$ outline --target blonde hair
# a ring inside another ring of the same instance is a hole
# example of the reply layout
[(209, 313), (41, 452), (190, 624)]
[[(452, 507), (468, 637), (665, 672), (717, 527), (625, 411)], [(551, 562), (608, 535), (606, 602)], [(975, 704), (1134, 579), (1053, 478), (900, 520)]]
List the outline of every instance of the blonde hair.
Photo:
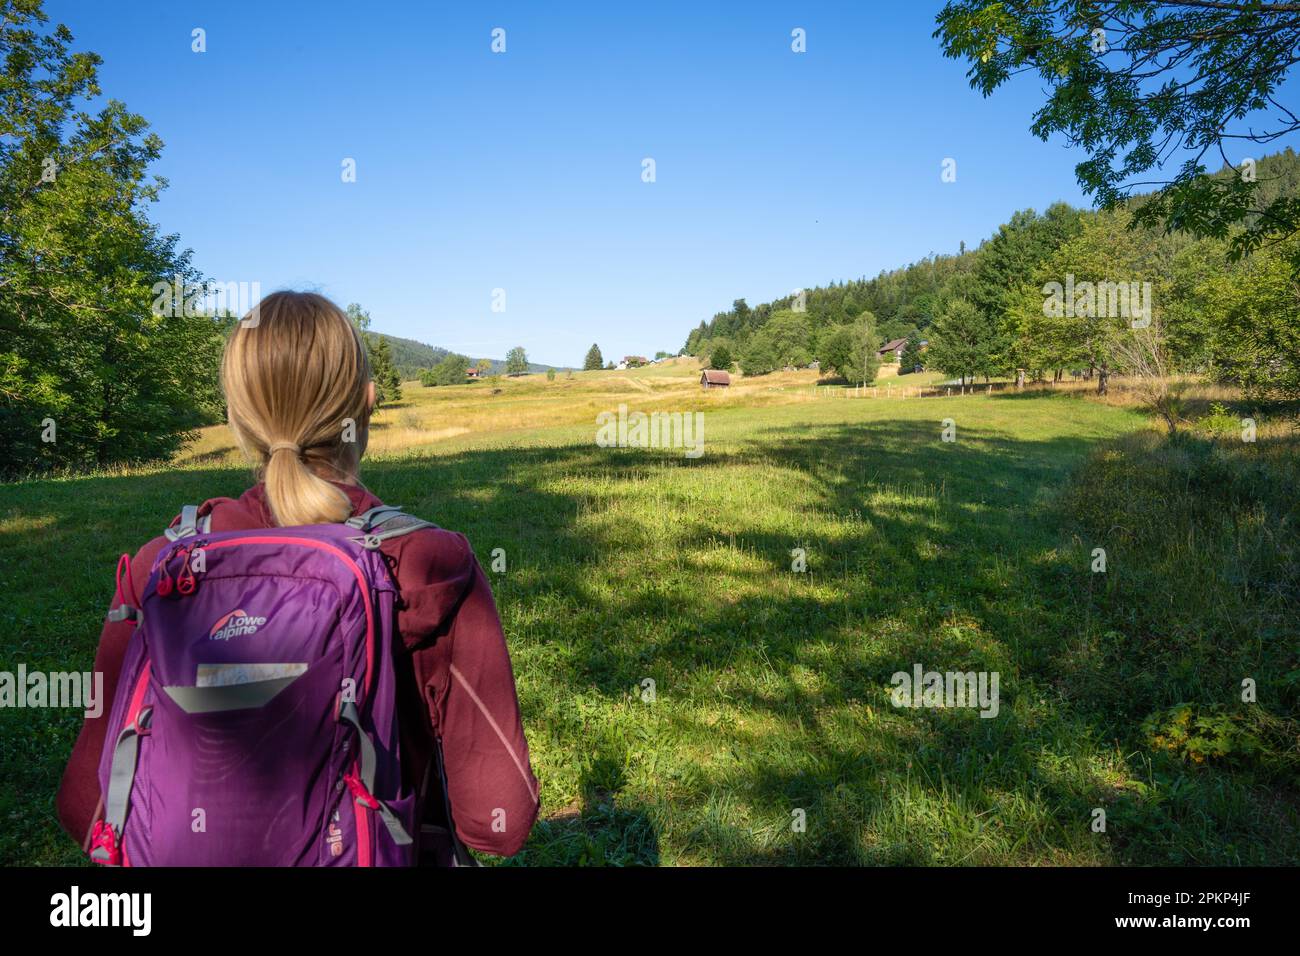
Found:
[(368, 439), (370, 370), (365, 346), (356, 327), (336, 304), (316, 293), (283, 291), (269, 294), (241, 321), (227, 341), (220, 370), (229, 424), (244, 452), (259, 462), (269, 506), (277, 525), (288, 526), (344, 521), (352, 512), (347, 494), (321, 476), (326, 471), (353, 483)]

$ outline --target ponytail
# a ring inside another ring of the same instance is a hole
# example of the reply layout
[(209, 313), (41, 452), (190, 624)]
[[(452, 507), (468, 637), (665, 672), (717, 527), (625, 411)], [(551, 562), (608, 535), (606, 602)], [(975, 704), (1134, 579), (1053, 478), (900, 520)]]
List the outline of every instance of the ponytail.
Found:
[(222, 365), (222, 382), (226, 397), (229, 423), (245, 453), (260, 463), (268, 504), (279, 527), (343, 521), (352, 513), (348, 494), (324, 477), (327, 473), (354, 484), (368, 435), (370, 373), (364, 345), (355, 326), (335, 304), (314, 293), (277, 292), (263, 299), (254, 313), (239, 324), (227, 343)]
[(263, 469), (266, 497), (278, 526), (291, 526), (343, 521), (351, 515), (351, 501), (343, 491), (308, 468), (298, 451), (290, 451), (291, 444), (281, 443), (278, 448), (273, 448)]

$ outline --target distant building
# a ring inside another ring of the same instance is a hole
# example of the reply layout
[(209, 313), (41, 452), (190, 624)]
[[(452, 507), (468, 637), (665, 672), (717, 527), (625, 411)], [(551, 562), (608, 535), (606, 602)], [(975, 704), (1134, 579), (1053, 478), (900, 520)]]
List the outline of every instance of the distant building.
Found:
[(467, 368), (466, 373), (467, 377), (471, 379), (476, 379), (480, 377), (480, 370), (477, 368)]
[(887, 354), (892, 353), (896, 359), (901, 359), (907, 344), (907, 339), (903, 338), (893, 340), (881, 346), (877, 351), (878, 356), (883, 359)]
[(705, 388), (728, 387), (731, 383), (729, 373), (725, 371), (708, 369), (702, 371), (701, 375), (700, 384)]

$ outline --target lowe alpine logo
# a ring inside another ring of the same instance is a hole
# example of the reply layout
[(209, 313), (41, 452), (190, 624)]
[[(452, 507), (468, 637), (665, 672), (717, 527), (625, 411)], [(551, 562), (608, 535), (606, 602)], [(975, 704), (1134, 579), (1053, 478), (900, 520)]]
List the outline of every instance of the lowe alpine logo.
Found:
[(267, 622), (267, 618), (250, 616), (243, 609), (237, 609), (221, 617), (213, 626), (210, 632), (209, 640), (228, 640), (234, 637), (254, 634), (260, 626)]

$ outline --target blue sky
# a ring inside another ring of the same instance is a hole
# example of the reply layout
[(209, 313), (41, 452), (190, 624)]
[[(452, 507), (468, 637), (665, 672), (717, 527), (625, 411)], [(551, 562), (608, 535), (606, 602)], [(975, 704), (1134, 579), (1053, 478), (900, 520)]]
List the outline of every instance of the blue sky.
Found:
[[(195, 264), (214, 280), (260, 282), (262, 290), (309, 287), (370, 310), (375, 329), (490, 358), (522, 344), (534, 362), (576, 365), (594, 340), (607, 358), (681, 348), (689, 329), (742, 296), (753, 305), (806, 286), (865, 275), (982, 240), (1019, 207), (1043, 208), (1056, 198), (1083, 204), (1072, 170), (1080, 156), (1028, 134), (1031, 113), (1042, 97), (1035, 79), (1014, 83), (986, 100), (968, 88), (963, 65), (943, 58), (932, 35), (938, 2), (867, 3), (419, 4), (289, 3), (48, 1), (47, 13), (72, 28), (76, 46), (102, 55), (101, 86), (148, 120), (167, 145), (156, 171), (171, 183), (151, 216), (195, 251)], [(207, 53), (191, 52), (191, 30), (206, 30)], [(940, 182), (943, 159), (956, 159), (957, 182)], [(790, 50), (794, 28), (806, 30), (807, 53)], [(506, 53), (491, 52), (492, 29), (505, 29)], [(344, 158), (356, 160), (356, 183), (340, 181)], [(642, 182), (642, 160), (654, 159), (656, 182)], [(494, 289), (505, 289), (504, 311), (492, 311)]]

